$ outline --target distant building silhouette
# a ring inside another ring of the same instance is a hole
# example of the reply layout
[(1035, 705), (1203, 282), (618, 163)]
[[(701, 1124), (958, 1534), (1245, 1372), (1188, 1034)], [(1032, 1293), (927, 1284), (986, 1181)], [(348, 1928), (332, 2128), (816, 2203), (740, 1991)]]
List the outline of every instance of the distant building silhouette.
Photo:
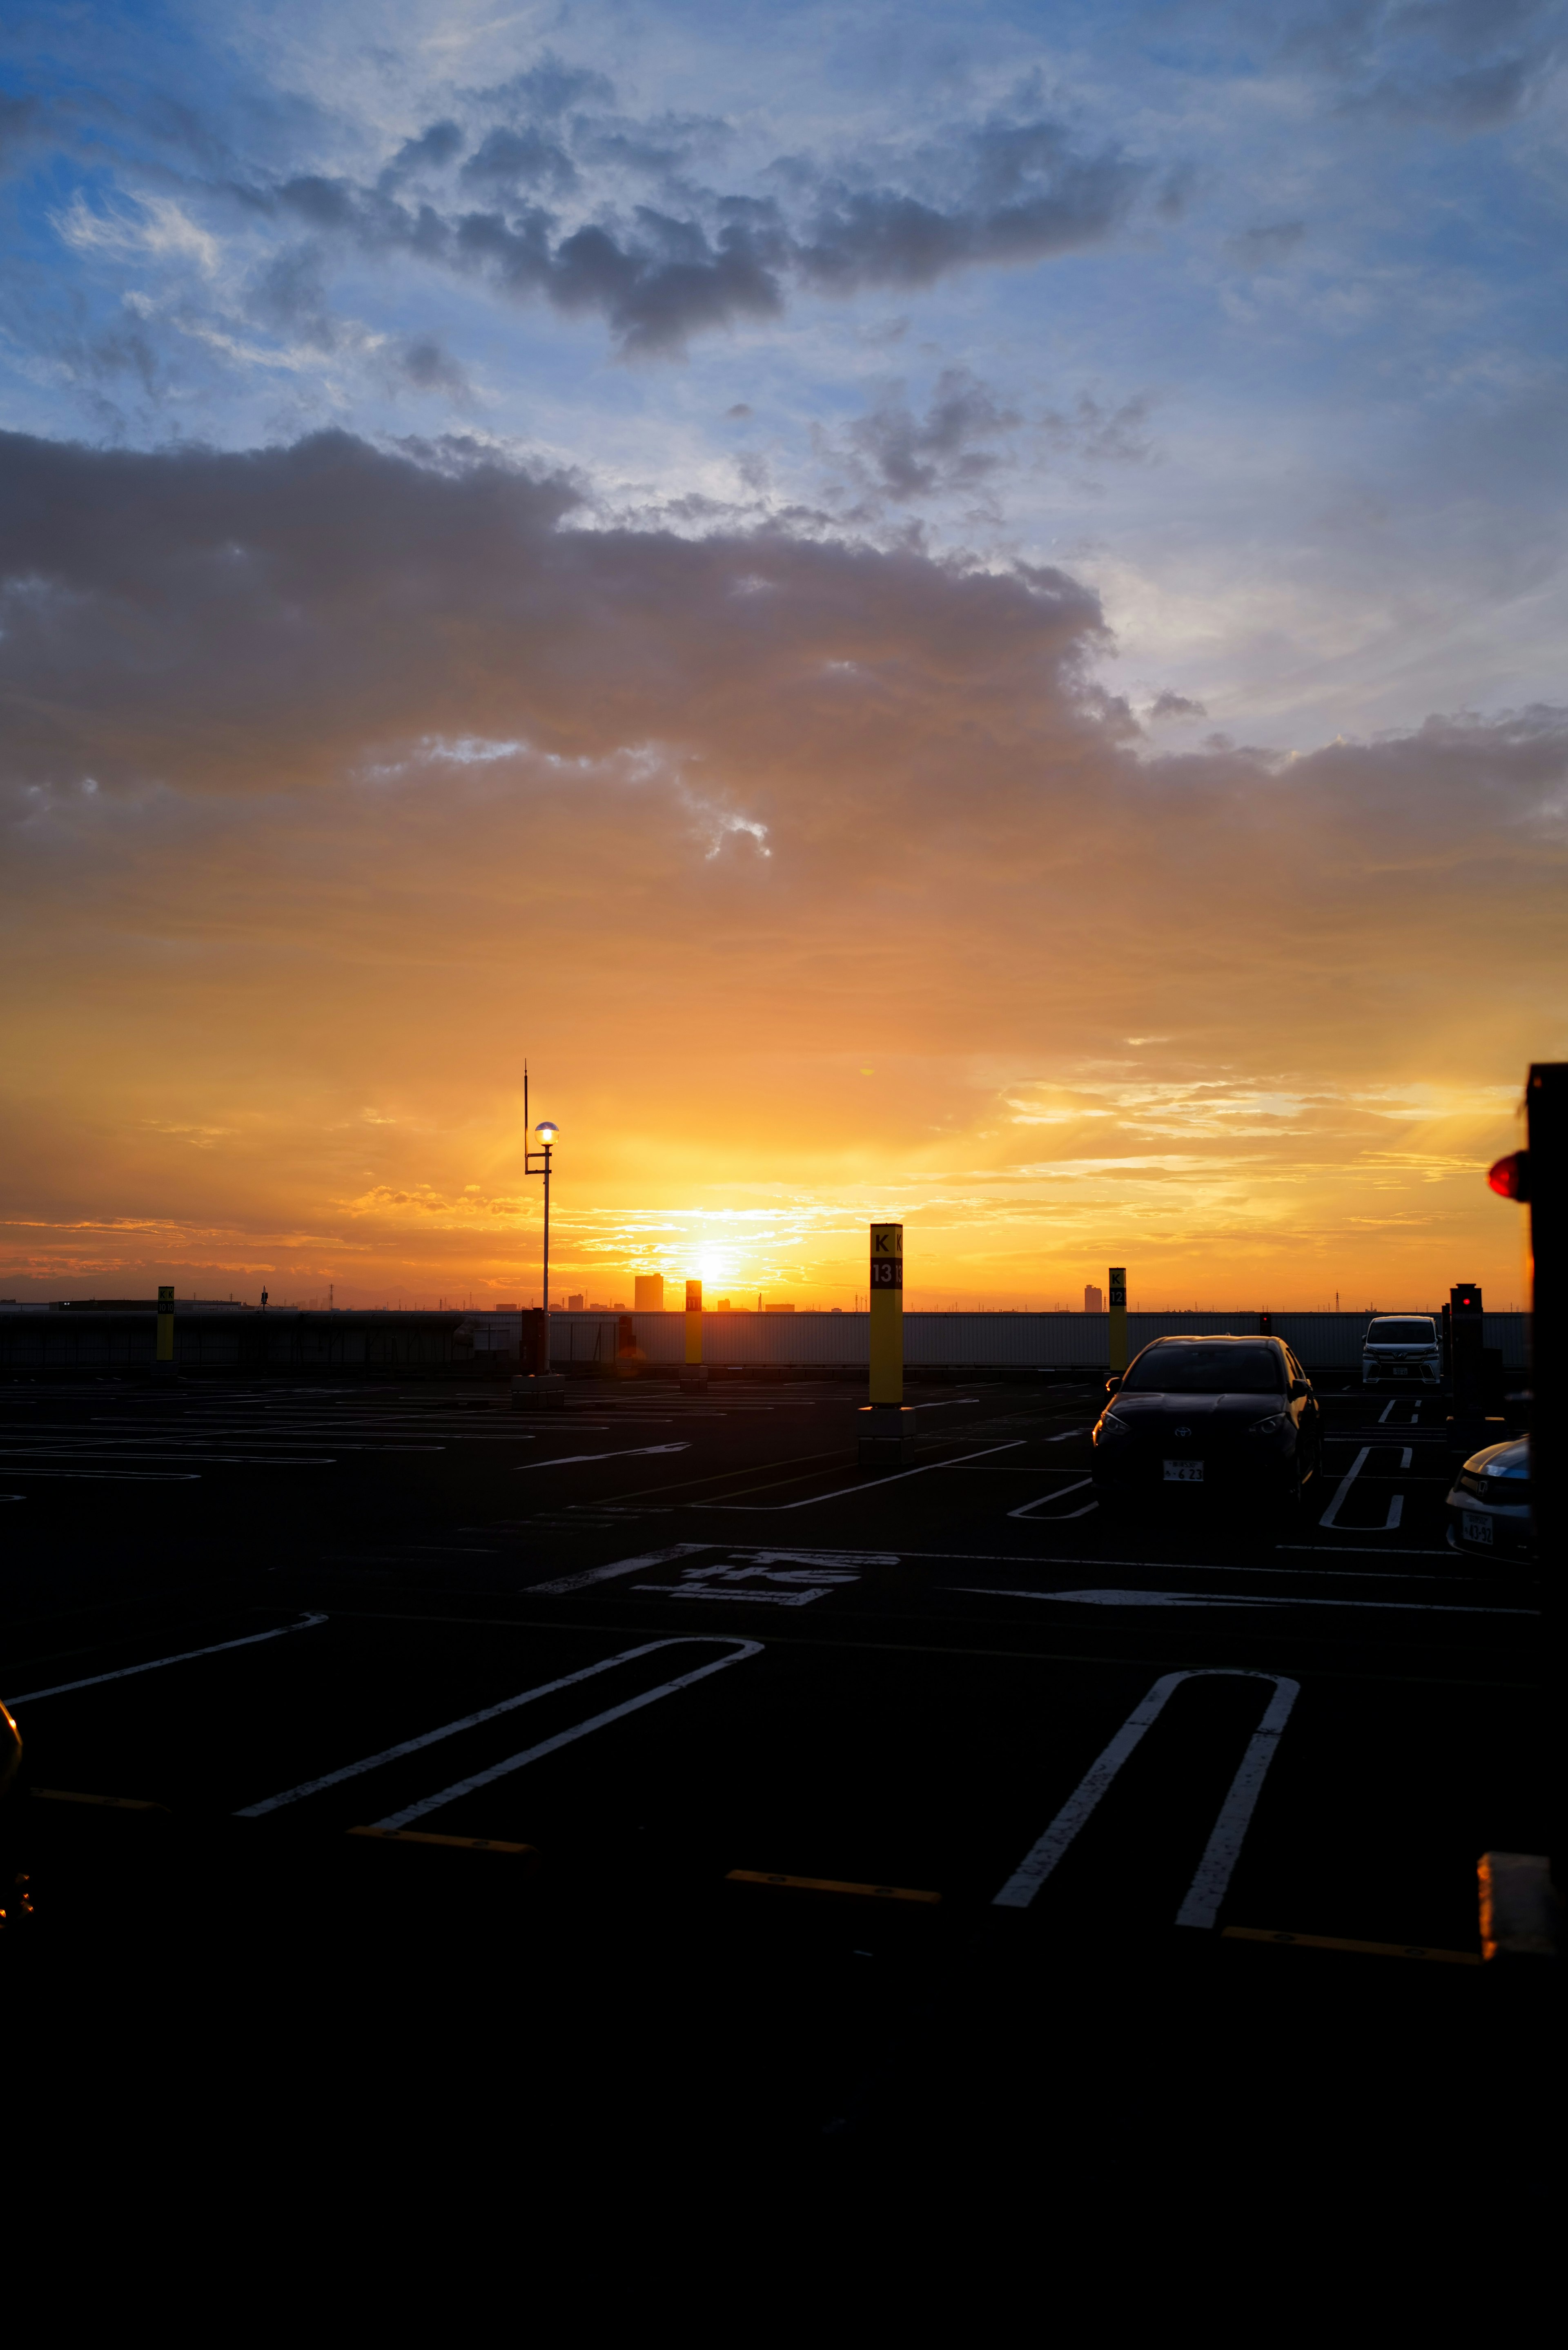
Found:
[(664, 1310), (664, 1278), (662, 1274), (634, 1275), (634, 1293), (635, 1311), (652, 1311)]
[(1101, 1288), (1094, 1284), (1085, 1284), (1084, 1292), (1084, 1313), (1099, 1313), (1104, 1311), (1104, 1296)]

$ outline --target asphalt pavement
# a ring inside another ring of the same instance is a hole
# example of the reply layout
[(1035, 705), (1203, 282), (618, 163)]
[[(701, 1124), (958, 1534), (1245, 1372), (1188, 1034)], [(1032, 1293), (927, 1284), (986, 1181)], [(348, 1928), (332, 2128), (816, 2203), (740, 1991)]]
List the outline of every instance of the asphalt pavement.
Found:
[[(493, 2136), (493, 2072), (523, 2063), (528, 2126), (483, 2167), (483, 2193), (609, 2148), (775, 2165), (852, 2196), (895, 2175), (1095, 2209), (1107, 2174), (1147, 2209), (1200, 2194), (1219, 2164), (1234, 2199), (1289, 2175), (1293, 2208), (1432, 2216), (1478, 2193), (1529, 2203), (1534, 2168), (1511, 2150), (1536, 1993), (1480, 1962), (1475, 1866), (1482, 1850), (1542, 1850), (1536, 1579), (1446, 1546), (1443, 1399), (1328, 1392), (1326, 1461), (1301, 1521), (1270, 1521), (1183, 1488), (1144, 1516), (1107, 1518), (1088, 1479), (1096, 1383), (985, 1378), (916, 1391), (922, 1451), (897, 1474), (856, 1467), (857, 1388), (846, 1382), (572, 1383), (563, 1414), (515, 1414), (499, 1387), (16, 1385), (0, 1390), (5, 1696), (23, 1732), (31, 1783), (28, 1916), (14, 1913), (0, 1949), (31, 2018), (42, 2115), (150, 2095), (208, 2143), (246, 2138), (245, 2102), (276, 2091), (366, 2162), (399, 2108)], [(1269, 2165), (1238, 2159), (1264, 2132)]]

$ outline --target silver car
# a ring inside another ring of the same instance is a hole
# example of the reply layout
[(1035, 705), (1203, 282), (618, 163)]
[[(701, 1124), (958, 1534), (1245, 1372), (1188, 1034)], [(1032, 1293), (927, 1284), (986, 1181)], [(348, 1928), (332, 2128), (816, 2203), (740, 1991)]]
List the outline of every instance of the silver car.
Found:
[(1362, 1379), (1365, 1387), (1395, 1382), (1440, 1387), (1442, 1382), (1441, 1344), (1435, 1318), (1429, 1315), (1378, 1315), (1371, 1321), (1363, 1342)]
[(1486, 1447), (1466, 1461), (1447, 1497), (1448, 1541), (1451, 1547), (1512, 1561), (1534, 1556), (1530, 1477), (1529, 1439), (1518, 1439)]

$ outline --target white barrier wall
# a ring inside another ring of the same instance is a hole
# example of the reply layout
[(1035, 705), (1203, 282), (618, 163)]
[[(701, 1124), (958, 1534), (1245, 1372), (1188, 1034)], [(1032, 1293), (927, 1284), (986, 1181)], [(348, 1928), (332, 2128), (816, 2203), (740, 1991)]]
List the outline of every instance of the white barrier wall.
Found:
[[(1109, 1364), (1106, 1314), (905, 1313), (905, 1360), (910, 1367), (1095, 1368)], [(711, 1311), (704, 1315), (704, 1359), (713, 1367), (855, 1367), (868, 1362), (868, 1317), (863, 1313), (763, 1314)], [(615, 1315), (556, 1313), (550, 1317), (553, 1362), (612, 1365), (617, 1356), (619, 1321), (629, 1321), (640, 1357), (651, 1365), (676, 1366), (684, 1360), (684, 1313), (672, 1311)], [(1268, 1327), (1293, 1348), (1309, 1369), (1353, 1369), (1359, 1366), (1367, 1315), (1272, 1313)], [(1128, 1314), (1129, 1355), (1161, 1336), (1257, 1335), (1262, 1323), (1257, 1308), (1227, 1313)], [(1501, 1349), (1505, 1370), (1521, 1372), (1527, 1362), (1528, 1315), (1486, 1314), (1482, 1343)], [(476, 1352), (517, 1349), (522, 1317), (497, 1314), (467, 1316)]]

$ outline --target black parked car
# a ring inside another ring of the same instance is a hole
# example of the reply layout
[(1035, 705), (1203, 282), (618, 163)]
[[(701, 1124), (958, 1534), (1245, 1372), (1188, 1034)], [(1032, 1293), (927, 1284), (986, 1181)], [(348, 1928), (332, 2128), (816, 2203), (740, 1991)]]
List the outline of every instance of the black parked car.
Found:
[(1101, 1500), (1162, 1495), (1176, 1488), (1253, 1497), (1299, 1507), (1303, 1488), (1321, 1463), (1321, 1413), (1310, 1382), (1288, 1347), (1277, 1337), (1162, 1337), (1140, 1351), (1122, 1378), (1106, 1381), (1112, 1400), (1093, 1430), (1093, 1474)]

